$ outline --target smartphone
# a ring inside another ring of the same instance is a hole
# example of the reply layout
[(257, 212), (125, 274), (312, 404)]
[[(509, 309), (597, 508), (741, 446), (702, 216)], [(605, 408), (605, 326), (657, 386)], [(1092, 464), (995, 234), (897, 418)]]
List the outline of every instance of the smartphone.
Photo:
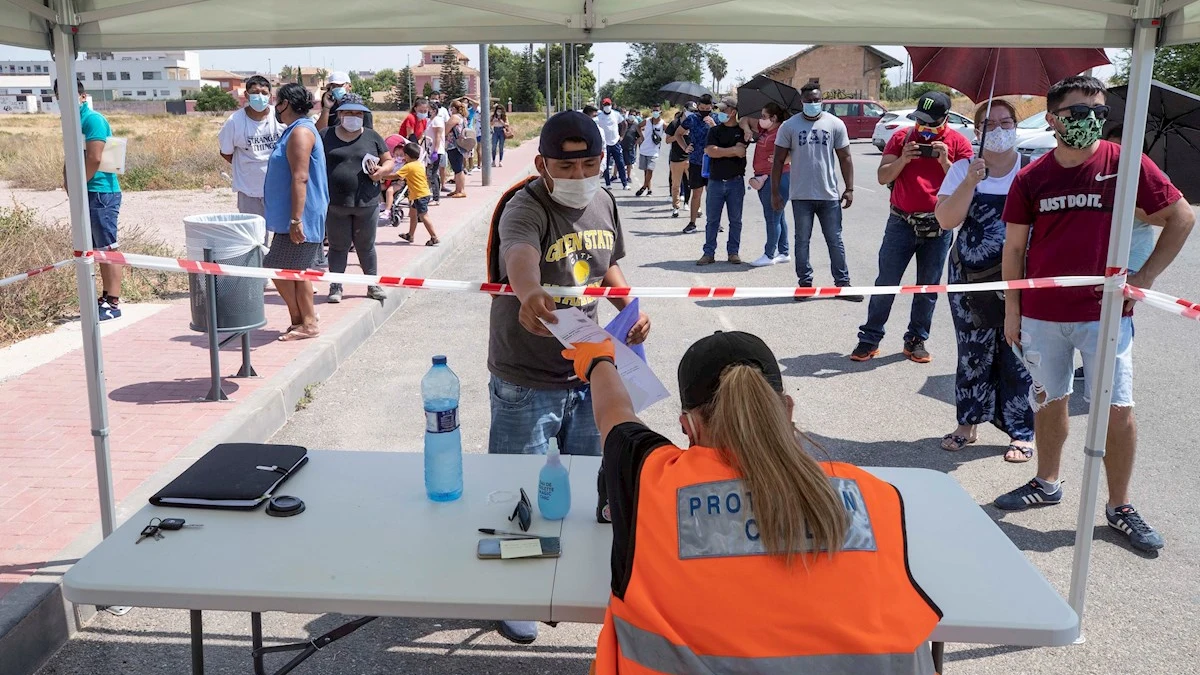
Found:
[[(501, 559), (500, 543), (501, 539), (497, 538), (485, 538), (478, 541), (477, 556), (480, 559)], [(543, 553), (537, 558), (555, 558), (559, 557), (561, 552), (560, 537), (539, 537)]]
[(931, 157), (931, 158), (936, 156), (936, 151), (932, 144), (924, 144), (918, 143), (917, 145), (919, 152), (919, 156), (924, 157)]

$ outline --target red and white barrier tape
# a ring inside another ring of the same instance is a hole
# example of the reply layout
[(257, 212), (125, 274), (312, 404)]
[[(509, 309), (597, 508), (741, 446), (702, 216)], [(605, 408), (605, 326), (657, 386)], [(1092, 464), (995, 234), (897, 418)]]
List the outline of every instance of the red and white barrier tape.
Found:
[(1149, 289), (1144, 289), (1133, 286), (1127, 285), (1124, 288), (1124, 295), (1129, 298), (1159, 309), (1175, 314), (1184, 318), (1200, 321), (1200, 304)]
[(38, 268), (29, 270), (19, 274), (0, 279), (0, 287), (4, 287), (50, 271), (62, 268), (72, 263), (74, 259), (68, 259)]
[[(871, 287), (650, 287), (544, 287), (550, 295), (562, 297), (622, 297), (703, 299), (718, 298), (832, 297), (839, 295), (883, 295), (1094, 286), (1105, 283), (1105, 278), (1098, 276), (1070, 276), (1061, 277), (963, 284), (914, 285)], [(507, 285), (475, 281), (457, 281), (381, 275), (369, 275), (325, 272), (321, 270), (293, 270), (247, 267), (109, 251), (92, 251), (85, 254), (97, 262), (119, 264), (154, 270), (257, 278), (338, 283), (358, 285), (375, 285), (406, 288), (513, 295), (512, 289)], [(77, 251), (77, 257), (86, 255)]]

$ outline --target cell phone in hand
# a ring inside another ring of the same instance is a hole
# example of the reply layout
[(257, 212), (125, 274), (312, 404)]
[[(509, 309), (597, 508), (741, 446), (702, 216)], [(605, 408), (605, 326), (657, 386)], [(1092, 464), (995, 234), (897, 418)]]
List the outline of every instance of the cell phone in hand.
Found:
[(926, 144), (918, 143), (917, 147), (919, 151), (919, 156), (924, 157), (936, 157), (937, 154), (936, 150), (932, 144)]

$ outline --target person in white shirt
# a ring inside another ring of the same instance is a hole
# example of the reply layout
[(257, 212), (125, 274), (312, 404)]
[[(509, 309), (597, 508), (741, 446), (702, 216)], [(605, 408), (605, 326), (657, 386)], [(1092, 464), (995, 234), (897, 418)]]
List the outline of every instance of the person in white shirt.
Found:
[(277, 120), (271, 107), (270, 82), (264, 76), (256, 75), (245, 80), (247, 105), (236, 111), (226, 120), (218, 135), (219, 152), (224, 159), (231, 164), (232, 178), (232, 188), (237, 195), (238, 212), (265, 216), (263, 192), (268, 160), (286, 126)]
[[(620, 146), (620, 142), (624, 132), (626, 123), (623, 115), (614, 109), (610, 98), (604, 98), (597, 120), (606, 150), (607, 157), (614, 163), (623, 188), (628, 190), (629, 186), (623, 152)], [(606, 187), (611, 187), (612, 177), (606, 166), (605, 177)]]
[(652, 195), (651, 181), (664, 136), (664, 124), (661, 119), (661, 106), (656, 104), (651, 109), (650, 115), (639, 128), (638, 168), (644, 172), (644, 179), (643, 186), (637, 190), (636, 196)]
[[(431, 169), (430, 173), (435, 180), (430, 186), (434, 204), (440, 204), (442, 189), (446, 181), (445, 173), (447, 164), (445, 143), (446, 133), (446, 121), (449, 117), (448, 110), (435, 100), (431, 100), (429, 105), (437, 110), (431, 115), (424, 135), (429, 141), (429, 148)], [(436, 154), (436, 162), (432, 155)]]

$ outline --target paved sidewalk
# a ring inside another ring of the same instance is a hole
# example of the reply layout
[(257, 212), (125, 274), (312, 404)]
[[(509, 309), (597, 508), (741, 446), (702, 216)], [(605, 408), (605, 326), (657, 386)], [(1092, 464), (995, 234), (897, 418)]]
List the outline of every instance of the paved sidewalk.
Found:
[[(260, 378), (223, 380), (230, 402), (196, 402), (207, 394), (210, 385), (206, 335), (188, 329), (190, 308), (186, 302), (176, 304), (103, 339), (115, 497), (118, 504), (191, 443), (230, 416), (253, 393), (267, 386), (280, 386), (279, 372), (299, 357), (320, 347), (321, 340), (280, 343), (275, 340), (288, 323), (287, 310), (272, 288), (267, 295), (267, 326), (252, 333), (252, 362)], [(100, 519), (82, 350), (77, 349), (0, 384), (0, 605), (4, 597)], [(483, 209), (528, 170), (536, 150), (535, 141), (508, 150), (506, 166), (492, 170), (493, 186), (481, 188), (479, 171), (468, 177), (468, 199), (445, 199), (429, 212), (441, 239), (477, 221)], [(451, 251), (404, 244), (396, 235), (407, 229), (407, 220), (400, 228), (380, 227), (378, 241), (380, 273), (405, 275), (434, 256), (445, 258)], [(323, 302), (327, 284), (319, 284), (318, 308), (326, 335), (351, 322), (365, 302), (365, 287), (348, 287), (346, 298), (338, 306)], [(222, 374), (233, 374), (240, 365), (240, 346), (236, 339), (222, 352)], [(349, 272), (358, 272), (356, 256), (351, 255)], [(418, 245), (427, 239), (423, 228), (418, 229)], [(480, 276), (485, 269), (480, 251)]]

